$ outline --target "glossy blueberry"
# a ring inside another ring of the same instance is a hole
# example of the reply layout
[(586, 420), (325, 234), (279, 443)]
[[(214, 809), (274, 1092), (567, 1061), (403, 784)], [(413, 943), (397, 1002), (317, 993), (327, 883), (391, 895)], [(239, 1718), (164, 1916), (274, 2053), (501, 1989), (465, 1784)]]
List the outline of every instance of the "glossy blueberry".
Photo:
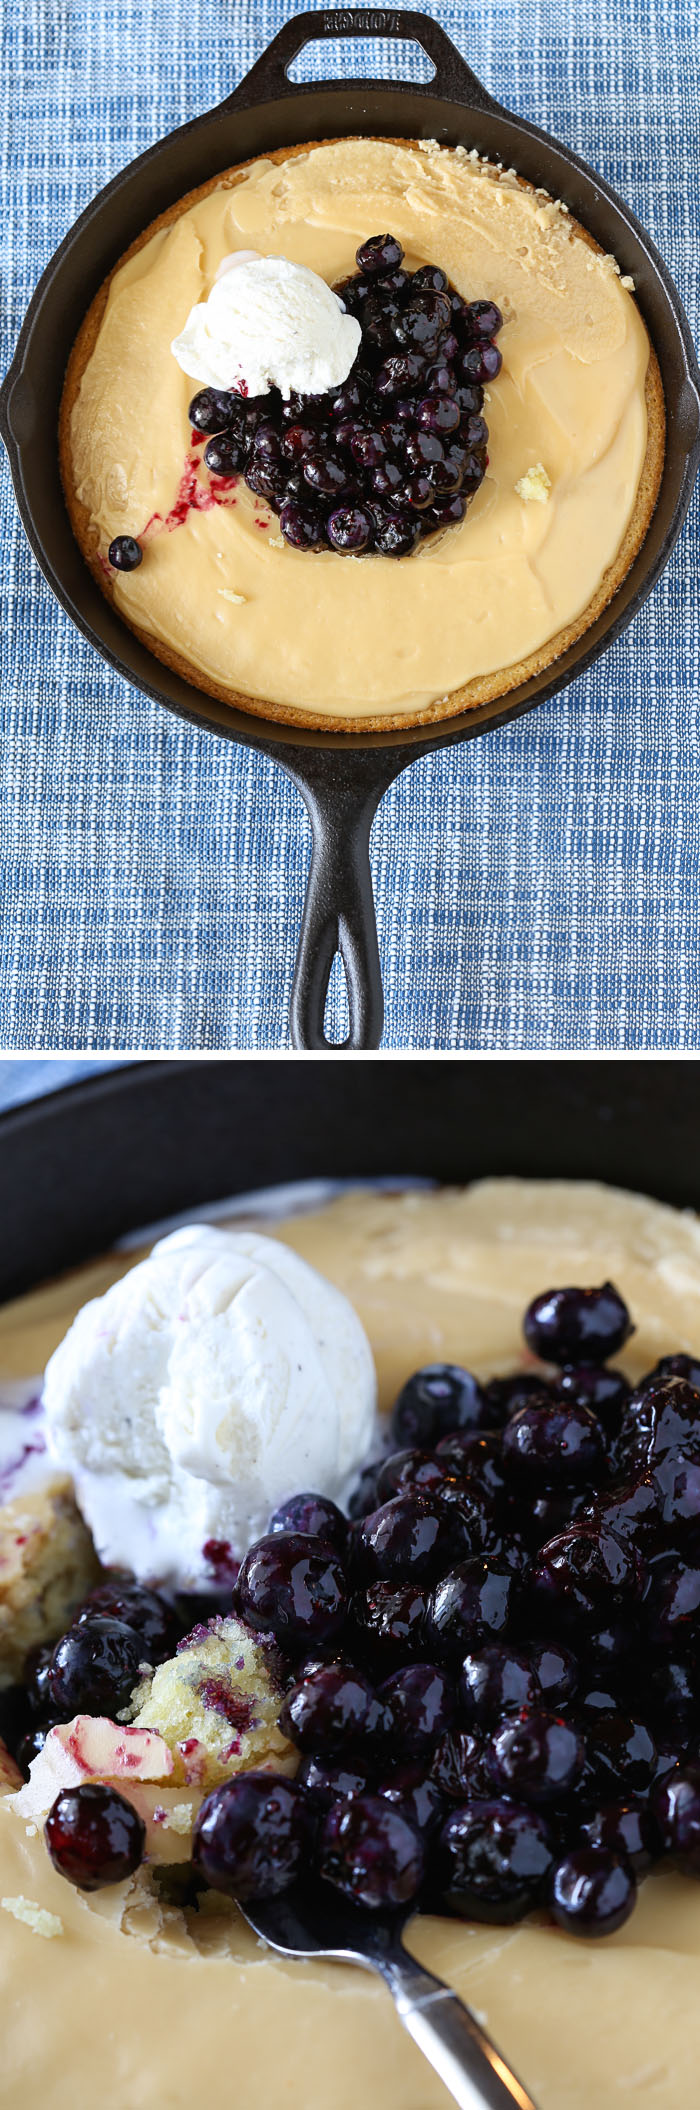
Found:
[(145, 1825), (131, 1803), (111, 1787), (98, 1783), (86, 1783), (60, 1792), (47, 1817), (44, 1830), (49, 1855), (58, 1872), (82, 1890), (91, 1891), (124, 1880), (138, 1868), (142, 1860), (145, 1841)]
[(243, 399), (235, 393), (206, 387), (197, 393), (190, 403), (188, 413), (189, 421), (197, 431), (213, 436), (225, 431), (241, 422), (243, 410)]
[(446, 274), (440, 267), (433, 265), (425, 265), (418, 268), (412, 275), (411, 284), (414, 291), (447, 292), (449, 288), (449, 281)]
[(513, 1415), (503, 1432), (502, 1449), (504, 1467), (514, 1483), (529, 1487), (543, 1483), (588, 1484), (597, 1480), (603, 1468), (605, 1448), (602, 1428), (595, 1415), (575, 1403), (539, 1402), (534, 1398)]
[(631, 1543), (645, 1553), (654, 1546), (658, 1537), (660, 1510), (658, 1494), (652, 1477), (648, 1475), (615, 1486), (596, 1497), (590, 1508), (590, 1515), (600, 1527), (610, 1531), (618, 1538)]
[(460, 410), (452, 395), (445, 393), (431, 392), (419, 402), (417, 410), (417, 423), (430, 432), (437, 433), (441, 438), (457, 430), (460, 423)]
[(436, 464), (444, 461), (445, 449), (442, 441), (437, 435), (420, 428), (409, 430), (404, 446), (404, 456), (409, 472), (430, 475)]
[(288, 495), (288, 476), (285, 469), (283, 473), (274, 465), (265, 461), (258, 461), (254, 456), (248, 463), (245, 473), (245, 482), (251, 491), (273, 510), (278, 511), (285, 502)]
[(270, 1521), (269, 1532), (290, 1531), (321, 1538), (327, 1543), (336, 1545), (341, 1554), (347, 1537), (347, 1520), (339, 1508), (328, 1498), (312, 1492), (303, 1492), (291, 1496), (274, 1511)]
[(242, 1900), (275, 1897), (291, 1886), (301, 1871), (307, 1840), (307, 1823), (303, 1790), (295, 1782), (269, 1772), (247, 1772), (227, 1781), (204, 1800), (194, 1824), (192, 1855), (194, 1867), (212, 1888)]
[(359, 506), (347, 506), (331, 512), (327, 525), (328, 539), (332, 547), (341, 552), (359, 554), (370, 546), (373, 538), (371, 518), (366, 508)]
[(485, 1396), (492, 1414), (492, 1427), (500, 1427), (532, 1399), (541, 1404), (548, 1403), (552, 1396), (548, 1382), (541, 1374), (528, 1371), (491, 1379), (485, 1388)]
[(588, 1515), (591, 1507), (591, 1488), (583, 1486), (577, 1492), (571, 1488), (563, 1488), (556, 1492), (547, 1489), (530, 1497), (529, 1504), (523, 1505), (520, 1517), (521, 1525), (529, 1546), (535, 1550), (542, 1548), (552, 1539), (567, 1531), (572, 1524)]
[(503, 318), (501, 312), (494, 302), (483, 300), (469, 302), (467, 310), (468, 327), (472, 337), (481, 340), (490, 340), (499, 332), (503, 324)]
[[(422, 473), (417, 473), (409, 477), (405, 484), (405, 495), (407, 503), (414, 511), (423, 514), (432, 508), (435, 494), (433, 484), (429, 476)], [(421, 523), (421, 532), (427, 532), (426, 524)]]
[(344, 1759), (330, 1759), (314, 1756), (304, 1758), (295, 1777), (297, 1784), (305, 1791), (313, 1808), (327, 1810), (335, 1802), (346, 1799), (350, 1795), (367, 1792), (369, 1783), (366, 1770), (360, 1770), (351, 1757)]
[(632, 1545), (618, 1538), (611, 1532), (592, 1524), (577, 1523), (547, 1543), (540, 1551), (531, 1578), (531, 1595), (543, 1616), (562, 1616), (568, 1621), (587, 1617), (604, 1607), (608, 1615), (639, 1599), (643, 1584), (643, 1565)]
[(377, 1732), (382, 1718), (382, 1710), (367, 1679), (349, 1663), (328, 1664), (307, 1675), (286, 1694), (280, 1710), (279, 1720), (282, 1731), (304, 1753), (333, 1753), (349, 1746), (356, 1747)]
[(400, 242), (389, 234), (368, 237), (356, 250), (356, 263), (358, 271), (366, 277), (382, 276), (397, 271), (402, 264), (404, 252)]
[(618, 1427), (622, 1410), (631, 1390), (628, 1380), (621, 1371), (604, 1367), (594, 1363), (568, 1366), (561, 1370), (557, 1382), (558, 1395), (579, 1406), (587, 1407), (599, 1417), (605, 1429), (609, 1430)]
[(663, 1852), (675, 1857), (683, 1871), (700, 1878), (700, 1764), (682, 1761), (678, 1770), (669, 1772), (655, 1788), (651, 1798), (651, 1809)]
[[(487, 1550), (491, 1553), (500, 1553), (502, 1542), (498, 1530), (493, 1504), (482, 1488), (466, 1479), (460, 1481), (449, 1477), (435, 1493), (433, 1499), (439, 1502), (443, 1511), (459, 1519), (463, 1531), (459, 1551), (460, 1557), (477, 1556)], [(456, 1565), (454, 1560), (445, 1566)]]
[[(435, 502), (439, 509), (439, 518), (445, 519), (445, 502), (449, 498), (460, 493), (464, 480), (465, 462), (471, 459), (457, 443), (452, 445), (446, 439), (442, 460), (436, 462), (429, 471), (434, 490)], [(473, 481), (475, 488), (477, 482), (481, 480), (481, 469)]]
[(269, 421), (259, 425), (254, 434), (252, 446), (253, 458), (259, 463), (279, 465), (283, 458), (283, 449), (280, 431)]
[(434, 1588), (428, 1612), (427, 1631), (441, 1659), (459, 1665), (468, 1651), (477, 1650), (492, 1639), (500, 1640), (508, 1629), (516, 1603), (517, 1581), (514, 1572), (487, 1559), (476, 1557), (461, 1563), (446, 1574)]
[(549, 1362), (565, 1365), (583, 1362), (594, 1363), (603, 1361), (618, 1351), (632, 1330), (628, 1309), (614, 1285), (606, 1283), (599, 1288), (569, 1288), (548, 1290), (534, 1298), (527, 1309), (524, 1320), (525, 1338), (533, 1353)]
[(636, 1876), (645, 1874), (658, 1854), (658, 1838), (656, 1826), (646, 1805), (629, 1801), (618, 1800), (607, 1803), (583, 1823), (581, 1828), (582, 1838), (588, 1845), (605, 1849), (626, 1859)]
[(372, 291), (384, 308), (388, 307), (392, 313), (396, 313), (401, 305), (411, 283), (411, 275), (401, 268), (374, 277)]
[(430, 518), (437, 528), (443, 528), (456, 525), (465, 517), (467, 506), (466, 496), (458, 492), (451, 496), (447, 496), (436, 500), (430, 511)]
[(313, 492), (330, 499), (336, 498), (344, 489), (348, 481), (347, 468), (337, 456), (320, 451), (311, 454), (305, 458), (303, 466), (304, 479)]
[(554, 1868), (549, 1889), (549, 1904), (553, 1919), (563, 1930), (582, 1937), (595, 1938), (615, 1932), (629, 1918), (636, 1900), (636, 1884), (634, 1874), (626, 1859), (604, 1847), (588, 1845), (572, 1849)]
[(669, 1452), (652, 1465), (651, 1481), (662, 1523), (665, 1530), (685, 1539), (692, 1533), (700, 1534), (700, 1441), (696, 1456), (688, 1458)]
[(326, 540), (324, 520), (311, 506), (293, 499), (285, 503), (280, 512), (280, 526), (283, 537), (294, 547), (305, 551), (320, 547)]
[(388, 1501), (398, 1494), (410, 1491), (429, 1492), (439, 1489), (456, 1476), (449, 1463), (433, 1453), (414, 1448), (390, 1453), (383, 1463), (378, 1474), (377, 1487), (380, 1502)]
[(430, 1764), (430, 1774), (441, 1794), (451, 1801), (463, 1802), (475, 1798), (488, 1799), (492, 1793), (490, 1778), (486, 1772), (483, 1755), (484, 1741), (481, 1733), (453, 1728), (442, 1737), (432, 1753)]
[(132, 535), (120, 535), (111, 542), (108, 551), (108, 560), (111, 567), (116, 570), (127, 572), (133, 571), (140, 565), (143, 559), (143, 550), (140, 544)]
[[(427, 361), (417, 352), (402, 352), (393, 353), (378, 370), (374, 380), (374, 389), (380, 397), (402, 397), (407, 390), (412, 391), (423, 384), (427, 369)], [(415, 405), (412, 399), (406, 409), (410, 419), (415, 419)]]
[(387, 450), (386, 443), (380, 430), (357, 426), (350, 440), (350, 449), (354, 462), (362, 469), (374, 469), (385, 460)]
[(418, 1763), (400, 1766), (378, 1783), (377, 1793), (398, 1808), (415, 1827), (421, 1836), (427, 1836), (442, 1821), (445, 1811), (444, 1798), (434, 1778)]
[(686, 1564), (671, 1557), (668, 1563), (651, 1573), (645, 1599), (645, 1612), (648, 1635), (656, 1647), (674, 1651), (695, 1650), (700, 1639), (700, 1566), (695, 1562)]
[(497, 347), (489, 342), (473, 344), (463, 353), (460, 362), (460, 370), (464, 381), (468, 386), (476, 383), (489, 381), (496, 378), (502, 367), (502, 355)]
[(248, 451), (243, 437), (233, 432), (225, 432), (209, 441), (204, 453), (204, 461), (213, 474), (227, 477), (236, 476), (245, 470)]
[[(444, 357), (440, 361), (428, 367), (425, 376), (425, 387), (429, 395), (454, 396), (457, 384), (453, 368)], [(475, 408), (481, 407), (475, 404)]]
[(563, 1705), (572, 1698), (578, 1687), (580, 1674), (578, 1660), (571, 1650), (555, 1640), (537, 1641), (529, 1650), (530, 1665), (539, 1687), (545, 1706), (555, 1709)]
[(381, 526), (375, 528), (374, 547), (377, 553), (390, 557), (399, 557), (407, 555), (414, 549), (420, 536), (420, 528), (418, 522), (409, 513), (401, 512), (387, 516)]
[(684, 1744), (684, 1732), (678, 1732), (674, 1735), (672, 1730), (670, 1736), (659, 1738), (657, 1742), (657, 1758), (653, 1786), (649, 1800), (651, 1804), (655, 1790), (668, 1776), (689, 1763), (695, 1763), (695, 1752), (691, 1744), (687, 1750)]
[(437, 1496), (406, 1494), (392, 1499), (359, 1524), (354, 1556), (358, 1572), (370, 1581), (376, 1578), (430, 1582), (468, 1552), (468, 1527), (459, 1512)]
[(454, 1688), (444, 1673), (434, 1664), (417, 1662), (397, 1671), (380, 1685), (378, 1696), (385, 1710), (386, 1733), (390, 1747), (403, 1757), (419, 1757), (430, 1752), (452, 1725), (456, 1706)]
[(447, 295), (440, 293), (420, 292), (415, 295), (411, 294), (407, 303), (395, 321), (395, 336), (403, 347), (423, 353), (430, 362), (434, 361), (441, 339), (449, 328), (450, 320), (449, 300)]
[(700, 1684), (693, 1664), (680, 1659), (666, 1657), (652, 1672), (649, 1681), (650, 1711), (655, 1722), (687, 1735), (700, 1726)]
[(428, 1601), (425, 1589), (411, 1582), (377, 1581), (364, 1592), (358, 1592), (352, 1600), (352, 1617), (355, 1648), (362, 1657), (379, 1668), (383, 1664), (386, 1670), (423, 1656), (427, 1605)]
[(107, 1581), (95, 1588), (81, 1608), (76, 1623), (80, 1625), (91, 1622), (95, 1616), (119, 1621), (131, 1628), (142, 1640), (142, 1657), (154, 1666), (173, 1652), (179, 1638), (179, 1623), (170, 1605), (159, 1595), (145, 1586), (115, 1577), (114, 1581)]
[(690, 1456), (700, 1456), (700, 1393), (681, 1376), (672, 1376), (646, 1381), (632, 1393), (623, 1412), (618, 1443), (618, 1452), (621, 1463), (631, 1473), (636, 1470), (643, 1472), (647, 1466), (655, 1466), (671, 1451), (683, 1452)]
[(370, 478), (371, 490), (376, 498), (388, 500), (402, 499), (404, 494), (404, 480), (402, 472), (396, 463), (388, 460), (375, 468)]
[(511, 1796), (514, 1800), (543, 1806), (558, 1801), (574, 1788), (582, 1772), (585, 1754), (582, 1737), (573, 1726), (560, 1717), (541, 1708), (526, 1708), (517, 1717), (505, 1722), (493, 1732), (485, 1747), (484, 1760), (497, 1794)]
[(264, 1537), (251, 1547), (243, 1560), (237, 1584), (237, 1602), (243, 1618), (256, 1629), (273, 1632), (283, 1645), (300, 1646), (337, 1637), (345, 1624), (348, 1596), (344, 1571), (335, 1549), (297, 1532), (279, 1531)]
[(553, 1845), (548, 1825), (540, 1813), (528, 1807), (494, 1798), (465, 1804), (449, 1814), (441, 1830), (435, 1853), (431, 1885), (442, 1910), (461, 1917), (506, 1924), (522, 1918), (536, 1903), (553, 1864)]
[(303, 462), (319, 444), (319, 428), (300, 422), (286, 427), (281, 436), (281, 451), (284, 457), (294, 464)]
[(371, 1910), (386, 1910), (407, 1904), (417, 1895), (423, 1880), (425, 1864), (425, 1847), (414, 1826), (393, 1803), (381, 1795), (354, 1795), (346, 1801), (335, 1804), (326, 1815), (321, 1831), (317, 1861), (319, 1874), (354, 1903)]
[(700, 1390), (700, 1360), (683, 1353), (676, 1353), (660, 1358), (653, 1371), (649, 1373), (645, 1383), (651, 1378), (674, 1376), (684, 1377), (694, 1389)]
[(465, 1475), (469, 1482), (480, 1486), (495, 1504), (503, 1496), (506, 1483), (502, 1466), (500, 1436), (494, 1431), (480, 1432), (469, 1428), (455, 1431), (440, 1439), (436, 1447), (436, 1455), (460, 1475)]
[(476, 1431), (492, 1425), (482, 1388), (472, 1373), (458, 1366), (436, 1363), (418, 1370), (405, 1383), (394, 1405), (391, 1426), (397, 1443), (420, 1445), (428, 1449), (446, 1434), (461, 1429)]
[(78, 1713), (104, 1714), (113, 1717), (126, 1706), (139, 1679), (141, 1665), (146, 1659), (143, 1638), (120, 1620), (96, 1616), (69, 1630), (54, 1647), (47, 1673), (47, 1686), (53, 1715), (67, 1719)]
[(363, 402), (363, 392), (358, 383), (349, 377), (343, 385), (332, 395), (329, 405), (329, 414), (332, 419), (339, 422), (344, 420), (357, 418)]
[(644, 1722), (621, 1711), (589, 1713), (586, 1729), (587, 1752), (602, 1790), (609, 1795), (622, 1788), (623, 1793), (641, 1794), (647, 1791), (653, 1782), (656, 1762), (656, 1746), (650, 1731)]
[(458, 383), (455, 392), (456, 400), (463, 418), (478, 413), (481, 409), (483, 398), (483, 392), (474, 379), (470, 381), (463, 381)]
[(504, 1716), (538, 1704), (540, 1696), (535, 1674), (527, 1657), (505, 1644), (492, 1644), (480, 1650), (468, 1653), (463, 1662), (460, 1683), (462, 1712), (467, 1725), (490, 1728)]

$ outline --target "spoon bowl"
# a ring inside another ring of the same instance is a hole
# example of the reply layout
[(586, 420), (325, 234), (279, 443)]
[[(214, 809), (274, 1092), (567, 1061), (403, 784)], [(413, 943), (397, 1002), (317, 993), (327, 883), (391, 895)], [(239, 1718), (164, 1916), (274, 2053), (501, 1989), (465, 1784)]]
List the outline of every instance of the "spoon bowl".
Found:
[(276, 1953), (299, 1959), (325, 1958), (378, 1973), (392, 1995), (399, 2020), (438, 2075), (460, 2110), (537, 2110), (533, 2099), (470, 2009), (448, 1985), (418, 1964), (403, 1946), (402, 1929), (414, 1915), (414, 1906), (381, 1916), (346, 1901), (327, 1884), (289, 1891), (271, 1900), (252, 1900), (238, 1906), (251, 1930)]

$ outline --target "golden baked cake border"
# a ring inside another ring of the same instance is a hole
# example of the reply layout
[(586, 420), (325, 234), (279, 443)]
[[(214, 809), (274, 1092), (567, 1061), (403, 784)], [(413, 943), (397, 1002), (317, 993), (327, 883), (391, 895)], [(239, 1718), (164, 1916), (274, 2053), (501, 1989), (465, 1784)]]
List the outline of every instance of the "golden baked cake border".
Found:
[[(476, 677), (419, 711), (351, 717), (314, 713), (247, 694), (204, 679), (188, 660), (116, 611), (153, 656), (206, 695), (254, 717), (299, 728), (345, 733), (390, 732), (448, 720), (503, 696), (544, 671), (583, 636), (609, 604), (630, 569), (647, 535), (661, 483), (665, 453), (666, 412), (660, 369), (651, 338), (646, 379), (647, 446), (633, 511), (614, 563), (606, 569), (595, 593), (576, 619), (526, 658), (494, 673)], [(274, 150), (233, 166), (185, 194), (149, 224), (119, 258), (95, 296), (82, 323), (69, 356), (59, 412), (59, 466), (70, 523), (84, 559), (103, 596), (116, 608), (112, 586), (95, 554), (91, 515), (78, 496), (73, 475), (70, 424), (83, 374), (95, 347), (113, 278), (123, 265), (156, 234), (217, 188), (232, 188), (262, 159), (279, 164), (320, 147), (345, 143), (332, 138)], [(572, 215), (567, 221), (573, 235), (601, 256), (605, 252), (592, 236)], [(414, 139), (371, 134), (385, 143), (420, 151), (421, 143)], [(535, 185), (517, 175), (520, 187), (534, 194)]]

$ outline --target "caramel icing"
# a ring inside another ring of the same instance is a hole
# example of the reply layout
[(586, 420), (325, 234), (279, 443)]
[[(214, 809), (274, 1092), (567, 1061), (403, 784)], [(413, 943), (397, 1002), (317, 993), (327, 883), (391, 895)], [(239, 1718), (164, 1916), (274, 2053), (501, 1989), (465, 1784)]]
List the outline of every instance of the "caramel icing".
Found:
[[(573, 624), (590, 603), (620, 550), (634, 510), (647, 447), (645, 388), (650, 345), (634, 301), (612, 261), (587, 244), (561, 207), (457, 149), (428, 150), (380, 140), (352, 139), (317, 146), (280, 161), (262, 159), (208, 188), (118, 267), (69, 420), (70, 480), (103, 567), (111, 538), (126, 531), (146, 539), (145, 560), (135, 573), (110, 575), (110, 592), (126, 620), (192, 670), (200, 685), (338, 722), (415, 716), (469, 683), (520, 664)], [(223, 256), (241, 247), (282, 254), (334, 281), (353, 269), (357, 242), (386, 225), (402, 240), (410, 267), (427, 260), (441, 264), (466, 298), (494, 298), (504, 314), (502, 372), (486, 393), (490, 467), (464, 521), (402, 560), (294, 551), (282, 541), (277, 518), (237, 480), (213, 495), (187, 422), (192, 388), (169, 350), (193, 303), (207, 298)], [(551, 484), (546, 504), (527, 505), (515, 486), (541, 463)]]
[[(359, 2100), (378, 2110), (448, 2110), (448, 2096), (399, 2026), (384, 1988), (363, 1974), (340, 1966), (295, 1964), (266, 1954), (223, 1900), (211, 1897), (203, 1914), (189, 1918), (154, 1900), (141, 1878), (85, 1899), (52, 1870), (40, 1834), (30, 1836), (0, 1798), (0, 1897), (24, 1899), (61, 1919), (63, 1934), (48, 1942), (0, 1909), (0, 1967), (4, 2024), (1, 2098), (13, 2110), (74, 2110), (75, 2102), (99, 2102), (101, 2110), (121, 2110), (126, 2101), (144, 2110), (220, 2100), (223, 2075), (234, 2075), (236, 2098), (266, 2110), (287, 2102), (308, 2110), (355, 2110)], [(694, 1216), (592, 1184), (497, 1181), (460, 1193), (352, 1196), (274, 1229), (349, 1294), (371, 1336), (385, 1406), (416, 1362), (445, 1356), (468, 1361), (484, 1375), (512, 1368), (523, 1356), (519, 1319), (529, 1296), (552, 1281), (596, 1279), (608, 1271), (629, 1300), (638, 1328), (618, 1360), (632, 1378), (673, 1347), (697, 1351), (700, 1301), (700, 1224)], [(700, 2042), (696, 1988), (700, 1954), (700, 1895), (696, 1884), (671, 1874), (656, 1874), (643, 1883), (634, 1917), (617, 1935), (597, 1944), (578, 1943), (537, 1917), (510, 1929), (428, 1918), (415, 1920), (407, 1937), (412, 1951), (472, 2001), (545, 2110), (621, 2110), (628, 2102), (659, 2110), (695, 2110)], [(81, 1303), (128, 1264), (115, 1256), (0, 1312), (0, 1374), (30, 1374), (57, 1343)]]

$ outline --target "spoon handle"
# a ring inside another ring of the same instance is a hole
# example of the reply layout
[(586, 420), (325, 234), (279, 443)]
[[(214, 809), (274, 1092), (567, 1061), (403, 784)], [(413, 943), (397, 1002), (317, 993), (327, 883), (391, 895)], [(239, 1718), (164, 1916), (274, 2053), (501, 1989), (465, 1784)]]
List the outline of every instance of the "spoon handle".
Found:
[(449, 1987), (406, 1957), (405, 1963), (392, 1959), (391, 1973), (387, 1975), (400, 2020), (462, 2110), (537, 2110), (533, 2100), (469, 2009)]

